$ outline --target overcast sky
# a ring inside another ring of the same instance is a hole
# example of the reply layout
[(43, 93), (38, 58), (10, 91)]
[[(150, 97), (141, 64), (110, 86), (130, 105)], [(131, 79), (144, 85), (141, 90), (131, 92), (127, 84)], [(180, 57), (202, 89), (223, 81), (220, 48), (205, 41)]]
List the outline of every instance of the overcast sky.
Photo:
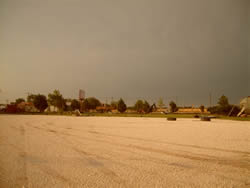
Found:
[(58, 88), (65, 97), (77, 98), (79, 88), (84, 89), (87, 96), (95, 96), (103, 101), (122, 97), (130, 104), (138, 98), (150, 100), (150, 102), (157, 101), (159, 97), (163, 97), (165, 104), (174, 99), (181, 105), (197, 105), (209, 103), (209, 93), (212, 93), (214, 105), (222, 93), (229, 97), (230, 103), (239, 103), (240, 98), (250, 94), (250, 10), (250, 0), (245, 0), (0, 0), (0, 103), (5, 103), (6, 99), (10, 101), (20, 97), (26, 97), (28, 92), (47, 94)]

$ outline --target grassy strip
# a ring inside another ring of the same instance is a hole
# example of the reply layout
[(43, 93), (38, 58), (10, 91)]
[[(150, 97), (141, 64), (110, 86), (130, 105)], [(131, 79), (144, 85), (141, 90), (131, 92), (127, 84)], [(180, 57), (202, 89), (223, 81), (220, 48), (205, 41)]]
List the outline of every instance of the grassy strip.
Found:
[[(114, 114), (110, 113), (85, 113), (81, 116), (89, 116), (106, 117), (139, 117), (162, 118), (172, 117), (179, 118), (194, 118), (194, 115), (196, 114), (164, 114), (156, 113), (146, 114), (128, 113), (119, 114), (121, 113)], [(219, 115), (215, 115), (218, 120), (219, 119), (229, 120), (246, 121), (250, 121), (250, 117), (231, 117)], [(205, 117), (206, 115), (210, 116), (209, 114), (203, 114)], [(210, 115), (213, 116), (215, 116), (214, 115)]]
[[(86, 116), (95, 117), (135, 117), (154, 118), (166, 118), (170, 117), (181, 118), (194, 118), (194, 115), (196, 114), (169, 114), (153, 113), (147, 114), (129, 113), (99, 113), (91, 112), (93, 113), (88, 112), (90, 113), (84, 113), (83, 112), (82, 117), (88, 117)], [(72, 116), (72, 114), (71, 112), (53, 113), (39, 113), (35, 112), (37, 113), (18, 113), (14, 115), (57, 115)], [(217, 119), (229, 120), (246, 121), (250, 121), (250, 117), (231, 117), (219, 115), (215, 115)], [(5, 113), (0, 113), (1, 114), (7, 114)], [(204, 114), (204, 115), (208, 115), (209, 116), (208, 114)], [(9, 115), (11, 115), (10, 113)]]
[(109, 117), (143, 117), (147, 118), (145, 117), (154, 118), (165, 118), (169, 117), (184, 118), (193, 118), (194, 114), (166, 114), (168, 115), (164, 114), (156, 113), (145, 114), (131, 113), (113, 113), (115, 114), (109, 113), (85, 113), (81, 116), (92, 116)]

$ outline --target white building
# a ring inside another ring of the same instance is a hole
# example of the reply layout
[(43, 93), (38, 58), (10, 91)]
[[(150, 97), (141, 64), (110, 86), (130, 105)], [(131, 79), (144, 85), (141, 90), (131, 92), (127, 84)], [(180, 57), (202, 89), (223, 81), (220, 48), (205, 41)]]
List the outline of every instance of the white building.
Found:
[(243, 98), (240, 102), (240, 107), (242, 110), (243, 111), (245, 112), (243, 113), (250, 114), (250, 96), (247, 97)]

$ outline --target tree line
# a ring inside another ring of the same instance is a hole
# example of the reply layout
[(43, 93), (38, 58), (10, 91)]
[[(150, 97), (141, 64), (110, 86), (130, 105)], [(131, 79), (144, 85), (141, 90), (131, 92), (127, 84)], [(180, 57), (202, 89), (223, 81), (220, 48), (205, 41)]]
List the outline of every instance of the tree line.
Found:
[[(53, 92), (48, 94), (48, 97), (42, 94), (29, 94), (27, 97), (27, 102), (31, 102), (34, 106), (39, 112), (44, 112), (49, 106), (53, 106), (57, 108), (59, 112), (68, 111), (72, 111), (79, 110), (83, 112), (87, 112), (90, 110), (95, 110), (99, 107), (104, 105), (95, 97), (89, 97), (82, 101), (75, 99), (65, 99), (62, 95), (59, 90), (54, 90)], [(140, 99), (136, 101), (134, 105), (129, 108), (121, 97), (118, 101), (113, 101), (109, 104), (105, 104), (104, 110), (105, 109), (111, 110), (115, 109), (122, 113), (129, 109), (137, 112), (138, 113), (149, 113), (157, 109), (157, 107), (162, 109), (165, 105), (161, 97), (159, 100), (156, 108), (156, 104), (150, 105), (148, 101)], [(236, 114), (240, 111), (239, 107), (229, 104), (228, 98), (223, 94), (218, 100), (218, 102), (216, 106), (209, 107), (207, 110), (213, 114), (223, 114), (223, 115), (227, 114), (231, 111), (232, 115)], [(169, 101), (169, 112), (177, 112), (179, 108), (174, 101)], [(22, 98), (16, 99), (16, 104), (26, 101)], [(204, 112), (205, 106), (201, 104), (200, 108), (201, 112)], [(71, 105), (66, 105), (68, 101)]]
[[(46, 96), (42, 94), (29, 94), (26, 101), (32, 103), (36, 109), (40, 112), (44, 112), (49, 106), (53, 106), (57, 108), (59, 112), (80, 110), (84, 112), (86, 112), (90, 110), (94, 110), (98, 107), (102, 106), (102, 104), (97, 98), (93, 97), (86, 98), (85, 100), (81, 101), (80, 101), (76, 99), (65, 99), (58, 89), (53, 91), (53, 92), (48, 94), (48, 96)], [(126, 104), (122, 98), (121, 98), (117, 101), (112, 100), (110, 104), (104, 104), (105, 108), (118, 110), (120, 113), (124, 113), (127, 110), (133, 110), (139, 113), (149, 113), (157, 109), (155, 104), (151, 105), (150, 105), (148, 101), (139, 99), (136, 102), (133, 106), (129, 107), (128, 108)], [(169, 103), (171, 112), (176, 112), (178, 109), (177, 105), (172, 101)], [(163, 108), (164, 104), (162, 99), (160, 98), (158, 102), (158, 106), (159, 108)], [(17, 98), (15, 104), (20, 104), (21, 102), (25, 102), (25, 99), (21, 98)], [(67, 102), (71, 103), (69, 104), (71, 105), (67, 105)]]
[[(48, 94), (48, 97), (42, 94), (29, 94), (26, 101), (33, 104), (36, 109), (40, 112), (44, 112), (49, 106), (53, 106), (57, 108), (59, 112), (68, 111), (73, 111), (78, 110), (87, 111), (96, 109), (98, 106), (102, 106), (102, 104), (97, 98), (93, 97), (86, 98), (86, 99), (82, 101), (82, 102), (76, 99), (65, 99), (62, 95), (59, 90), (54, 90), (53, 92)], [(120, 112), (122, 113), (126, 111), (127, 107), (127, 106), (123, 100), (124, 99), (120, 99), (118, 102), (113, 101), (110, 106), (112, 106)], [(25, 99), (21, 98), (17, 98), (15, 104), (17, 105), (23, 102), (25, 102)], [(69, 104), (71, 105), (67, 105), (67, 102), (71, 103)]]

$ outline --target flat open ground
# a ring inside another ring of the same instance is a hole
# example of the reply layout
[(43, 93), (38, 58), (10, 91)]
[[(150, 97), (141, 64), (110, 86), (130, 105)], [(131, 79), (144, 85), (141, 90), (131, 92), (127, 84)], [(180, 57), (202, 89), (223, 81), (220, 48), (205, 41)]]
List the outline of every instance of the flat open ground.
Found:
[(163, 118), (136, 118), (114, 117), (81, 117), (24, 115), (0, 115), (0, 188), (19, 187), (41, 188), (86, 187), (204, 187), (250, 187), (250, 122), (223, 120), (213, 120), (209, 122), (202, 122), (197, 119), (179, 119), (175, 122), (170, 122)]

